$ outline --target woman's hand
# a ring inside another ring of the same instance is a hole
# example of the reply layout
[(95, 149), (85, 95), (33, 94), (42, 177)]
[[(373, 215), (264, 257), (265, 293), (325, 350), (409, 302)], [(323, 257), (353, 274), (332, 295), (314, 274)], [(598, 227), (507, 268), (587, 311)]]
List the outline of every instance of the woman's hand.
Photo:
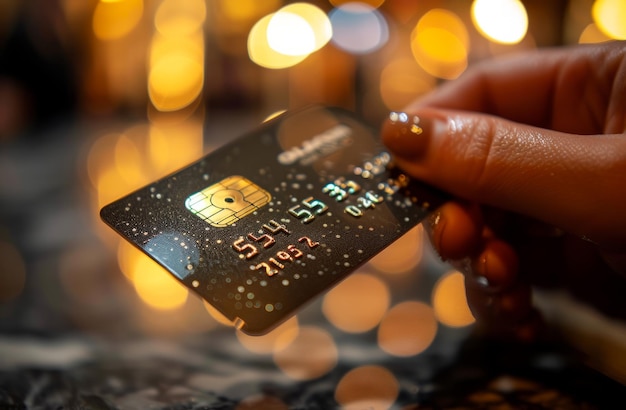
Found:
[(501, 328), (528, 335), (537, 318), (531, 307), (530, 285), (564, 286), (609, 314), (626, 317), (626, 303), (622, 302), (626, 289), (626, 280), (616, 272), (626, 273), (626, 42), (613, 42), (599, 45), (543, 50), (485, 62), (474, 67), (457, 80), (448, 83), (406, 108), (406, 122), (393, 115), (383, 126), (383, 139), (395, 157), (397, 165), (410, 175), (453, 194), (458, 199), (441, 207), (434, 217), (430, 232), (432, 242), (443, 259), (449, 260), (466, 273), (468, 300), (476, 316)]

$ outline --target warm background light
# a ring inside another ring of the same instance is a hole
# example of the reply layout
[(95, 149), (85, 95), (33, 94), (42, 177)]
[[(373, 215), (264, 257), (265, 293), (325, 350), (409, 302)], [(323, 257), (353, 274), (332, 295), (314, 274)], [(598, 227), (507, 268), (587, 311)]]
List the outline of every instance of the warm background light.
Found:
[(421, 17), (411, 34), (411, 48), (414, 57), (420, 66), (428, 73), (436, 77), (447, 79), (453, 79), (459, 76), (467, 67), (467, 56), (469, 49), (469, 36), (464, 23), (457, 15), (450, 11), (442, 9), (431, 9)]
[(324, 297), (322, 310), (327, 319), (337, 328), (347, 332), (354, 333), (364, 332), (372, 329), (377, 326), (389, 306), (390, 300), (390, 293), (388, 287), (383, 281), (372, 275), (364, 273), (358, 273), (350, 276), (332, 290)]
[[(335, 342), (330, 334), (326, 331), (320, 328), (311, 326), (302, 326), (296, 338), (285, 348), (275, 352), (273, 357), (276, 364), (286, 375), (296, 380), (308, 380), (320, 377), (332, 370), (336, 365), (338, 358), (338, 352)], [(277, 342), (281, 343), (279, 339)]]
[(171, 111), (178, 110), (192, 103), (199, 95), (203, 88), (204, 74), (204, 68), (201, 62), (196, 58), (185, 53), (178, 52), (174, 52), (162, 58), (155, 64), (151, 68), (148, 81), (149, 85), (149, 95), (152, 102), (156, 108), (162, 111)]
[(221, 325), (228, 327), (234, 327), (234, 324), (220, 312), (207, 302), (203, 300), (203, 303), (204, 307), (209, 314), (215, 321)]
[(377, 10), (363, 3), (350, 2), (343, 5), (332, 10), (329, 15), (333, 30), (332, 42), (338, 47), (350, 53), (357, 54), (363, 54), (372, 52), (380, 48), (388, 41), (389, 35), (388, 25), (383, 15)]
[(604, 34), (613, 39), (626, 40), (626, 1), (622, 0), (596, 0), (593, 5), (592, 10), (592, 14), (594, 21), (598, 27)]
[(385, 1), (386, 0), (357, 0), (359, 1), (351, 0), (329, 0), (329, 1), (333, 6), (338, 7), (344, 5), (348, 3), (354, 3), (356, 2), (365, 4), (373, 8), (377, 8), (381, 6)]
[(314, 51), (315, 47), (315, 35), (311, 26), (305, 19), (296, 14), (280, 10), (272, 16), (268, 24), (266, 37), (269, 45), (273, 50), (279, 53), (292, 56), (307, 55)]
[(115, 167), (109, 167), (100, 170), (97, 183), (96, 184), (96, 199), (94, 206), (98, 211), (104, 206), (130, 192), (133, 188), (133, 186), (126, 183), (124, 176), (119, 173)]
[(423, 302), (413, 301), (407, 301), (394, 306), (384, 317), (378, 329), (378, 343), (380, 348), (391, 355), (404, 357), (416, 355), (421, 353), (429, 347), (435, 338), (437, 331), (437, 322), (432, 308)]
[(595, 23), (589, 23), (585, 28), (581, 34), (580, 34), (578, 42), (582, 44), (598, 43), (612, 40), (609, 36), (608, 36), (601, 30), (598, 27)]
[(94, 212), (96, 216), (100, 208), (106, 204), (190, 162), (202, 155), (202, 124), (194, 119), (176, 124), (153, 124), (149, 126), (141, 125), (131, 127), (119, 133), (106, 134), (94, 143), (89, 152), (87, 159), (87, 167), (89, 180), (96, 189), (97, 195), (97, 201)]
[(155, 14), (154, 23), (157, 30), (161, 35), (168, 37), (176, 37), (192, 35), (198, 31), (201, 30), (206, 18), (206, 4), (204, 0), (164, 0), (159, 6)]
[(406, 273), (412, 271), (418, 265), (421, 260), (423, 252), (423, 230), (421, 224), (409, 231), (368, 262), (378, 270), (384, 273), (395, 274)]
[(399, 389), (399, 384), (395, 376), (390, 371), (383, 367), (372, 365), (358, 367), (346, 373), (339, 382), (335, 390), (335, 399), (340, 404), (342, 409), (350, 409), (357, 410), (361, 409), (384, 410), (390, 409), (398, 395)]
[(237, 338), (242, 345), (251, 352), (262, 354), (267, 354), (285, 349), (287, 347), (295, 340), (299, 332), (299, 327), (297, 317), (294, 316), (267, 334), (260, 336), (249, 336), (240, 331), (236, 331)]
[(145, 180), (145, 169), (144, 158), (141, 153), (140, 149), (137, 145), (135, 141), (125, 134), (121, 134), (115, 145), (114, 152), (114, 161), (117, 172), (126, 183), (127, 186), (134, 186), (138, 187), (142, 185)]
[(134, 272), (135, 263), (139, 258), (146, 257), (140, 250), (131, 244), (127, 241), (118, 241), (117, 258), (117, 262), (121, 272), (123, 273), (126, 278), (132, 282), (133, 278), (132, 275)]
[(514, 44), (520, 42), (526, 34), (528, 27), (528, 16), (525, 8), (521, 1), (517, 0), (474, 0), (471, 11), (472, 20), (477, 29), (486, 37), (493, 41), (505, 44)]
[(301, 17), (312, 31), (314, 38), (314, 45), (309, 53), (320, 49), (329, 42), (332, 36), (332, 26), (329, 18), (323, 10), (309, 3), (304, 3), (300, 2), (286, 5), (277, 12), (277, 14), (288, 13)]
[(169, 112), (180, 110), (190, 105), (196, 100), (203, 90), (205, 74), (204, 67), (204, 36), (203, 27), (206, 17), (206, 4), (201, 0), (163, 0), (158, 7), (154, 17), (155, 32), (151, 43), (148, 73), (148, 94), (152, 103), (157, 110)]
[(462, 327), (467, 326), (475, 322), (475, 320), (468, 306), (465, 290), (465, 283), (463, 274), (457, 271), (453, 271), (443, 275), (437, 282), (434, 287), (432, 293), (432, 303), (435, 315), (442, 324), (452, 327)]
[(407, 57), (402, 57), (391, 62), (382, 70), (380, 78), (380, 91), (381, 97), (387, 108), (391, 111), (400, 111), (415, 100), (416, 96), (420, 96), (431, 90), (435, 87), (435, 79), (421, 68), (413, 58)]
[(136, 27), (140, 20), (143, 14), (143, 0), (122, 0), (112, 1), (100, 0), (96, 6), (93, 16), (93, 30), (96, 37), (102, 40), (115, 40), (123, 37)]
[(281, 2), (280, 0), (266, 0), (262, 1), (256, 0), (216, 0), (217, 5), (227, 19), (233, 22), (246, 22), (260, 15), (264, 15), (268, 13), (273, 12), (280, 8)]
[(307, 55), (286, 55), (278, 52), (269, 45), (267, 35), (268, 26), (274, 14), (271, 14), (264, 17), (257, 22), (249, 32), (247, 44), (249, 58), (255, 63), (263, 67), (273, 69), (283, 69), (297, 64), (305, 59)]
[(188, 294), (188, 290), (160, 266), (146, 256), (136, 259), (132, 272), (130, 275), (137, 293), (145, 303), (154, 308), (160, 310), (171, 310), (179, 308), (186, 302)]
[[(362, 0), (65, 0), (36, 2), (0, 0), (0, 44), (11, 69), (0, 77), (0, 119), (0, 139), (9, 143), (1, 152), (0, 205), (0, 304), (3, 329), (28, 336), (47, 335), (67, 346), (77, 336), (79, 350), (113, 342), (106, 352), (142, 361), (164, 360), (174, 365), (153, 376), (159, 392), (144, 389), (138, 395), (123, 387), (124, 375), (113, 374), (116, 392), (107, 399), (129, 401), (185, 400), (197, 406), (217, 400), (240, 410), (309, 407), (352, 409), (410, 409), (435, 388), (428, 375), (446, 376), (445, 372), (431, 372), (431, 366), (453, 364), (453, 353), (466, 354), (477, 333), (471, 331), (475, 320), (467, 304), (462, 274), (441, 263), (425, 243), (420, 228), (413, 229), (330, 291), (266, 336), (245, 336), (220, 312), (186, 288), (137, 248), (122, 239), (98, 219), (99, 208), (186, 165), (257, 126), (265, 114), (317, 103), (349, 108), (376, 127), (390, 110), (399, 111), (437, 86), (460, 76), (468, 67), (502, 55), (577, 43), (591, 43), (626, 38), (626, 1), (613, 0), (518, 1)], [(625, 375), (624, 330), (565, 304), (545, 320), (588, 358), (599, 358), (591, 365), (609, 374)], [(300, 199), (321, 194), (288, 169), (285, 185)], [(492, 392), (464, 395), (468, 402), (513, 398), (513, 391), (485, 385)], [(180, 380), (182, 367), (190, 367), (184, 385), (161, 390), (159, 379)], [(281, 235), (283, 241), (254, 260), (266, 260), (298, 237)], [(187, 257), (206, 257), (201, 237)], [(360, 221), (376, 230), (376, 208)], [(5, 124), (14, 124), (17, 118), (24, 129), (7, 136)], [(314, 252), (300, 261), (306, 268), (315, 265)], [(284, 203), (272, 205), (273, 218), (289, 206)], [(200, 278), (191, 287), (215, 289)], [(295, 269), (280, 273), (293, 285)], [(159, 200), (176, 202), (176, 198), (163, 192)], [(53, 115), (52, 128), (38, 118)], [(58, 348), (44, 341), (36, 349)], [(330, 224), (341, 215), (323, 215)], [(274, 160), (271, 155), (259, 161), (267, 166)], [(253, 170), (269, 177), (271, 168)], [(559, 299), (547, 294), (550, 304)]]
[(197, 118), (193, 118), (180, 123), (170, 124), (154, 122), (151, 124), (147, 134), (147, 139), (149, 162), (153, 171), (153, 175), (152, 179), (166, 175), (201, 157), (203, 150), (203, 125), (201, 119)]

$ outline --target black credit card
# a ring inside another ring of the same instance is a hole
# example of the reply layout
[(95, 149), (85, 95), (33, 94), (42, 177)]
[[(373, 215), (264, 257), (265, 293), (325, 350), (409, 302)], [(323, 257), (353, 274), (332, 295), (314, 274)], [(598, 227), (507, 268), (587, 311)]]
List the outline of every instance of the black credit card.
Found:
[(104, 207), (101, 211), (101, 218), (122, 236), (164, 267), (185, 285), (198, 294), (246, 333), (256, 335), (265, 333), (293, 315), (298, 308), (329, 289), (417, 224), (445, 200), (444, 194), (410, 179), (392, 165), (391, 157), (374, 131), (349, 112), (338, 108), (314, 106), (295, 112), (287, 112), (186, 167)]

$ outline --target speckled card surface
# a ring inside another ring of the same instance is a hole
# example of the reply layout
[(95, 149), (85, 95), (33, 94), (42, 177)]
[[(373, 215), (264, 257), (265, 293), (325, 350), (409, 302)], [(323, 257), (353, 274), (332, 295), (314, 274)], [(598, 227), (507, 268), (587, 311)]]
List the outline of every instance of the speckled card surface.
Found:
[(247, 334), (264, 334), (291, 316), (298, 308), (337, 283), (421, 221), (432, 210), (443, 202), (443, 195), (430, 188), (411, 180), (392, 166), (391, 159), (375, 132), (349, 112), (336, 108), (313, 106), (300, 111), (286, 113), (264, 124), (260, 128), (209, 154), (200, 160), (180, 170), (104, 207), (101, 212), (102, 219), (121, 235), (167, 269), (170, 273), (212, 305)]

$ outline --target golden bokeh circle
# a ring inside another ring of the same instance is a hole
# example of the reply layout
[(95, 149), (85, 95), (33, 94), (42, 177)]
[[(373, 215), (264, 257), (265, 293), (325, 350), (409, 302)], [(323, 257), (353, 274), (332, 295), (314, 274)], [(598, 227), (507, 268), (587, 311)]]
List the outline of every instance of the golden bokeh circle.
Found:
[(389, 310), (383, 319), (378, 330), (378, 343), (380, 348), (384, 351), (395, 356), (405, 357), (420, 354), (431, 345), (437, 333), (437, 322), (432, 308), (423, 302), (415, 301), (409, 301), (400, 303)]

